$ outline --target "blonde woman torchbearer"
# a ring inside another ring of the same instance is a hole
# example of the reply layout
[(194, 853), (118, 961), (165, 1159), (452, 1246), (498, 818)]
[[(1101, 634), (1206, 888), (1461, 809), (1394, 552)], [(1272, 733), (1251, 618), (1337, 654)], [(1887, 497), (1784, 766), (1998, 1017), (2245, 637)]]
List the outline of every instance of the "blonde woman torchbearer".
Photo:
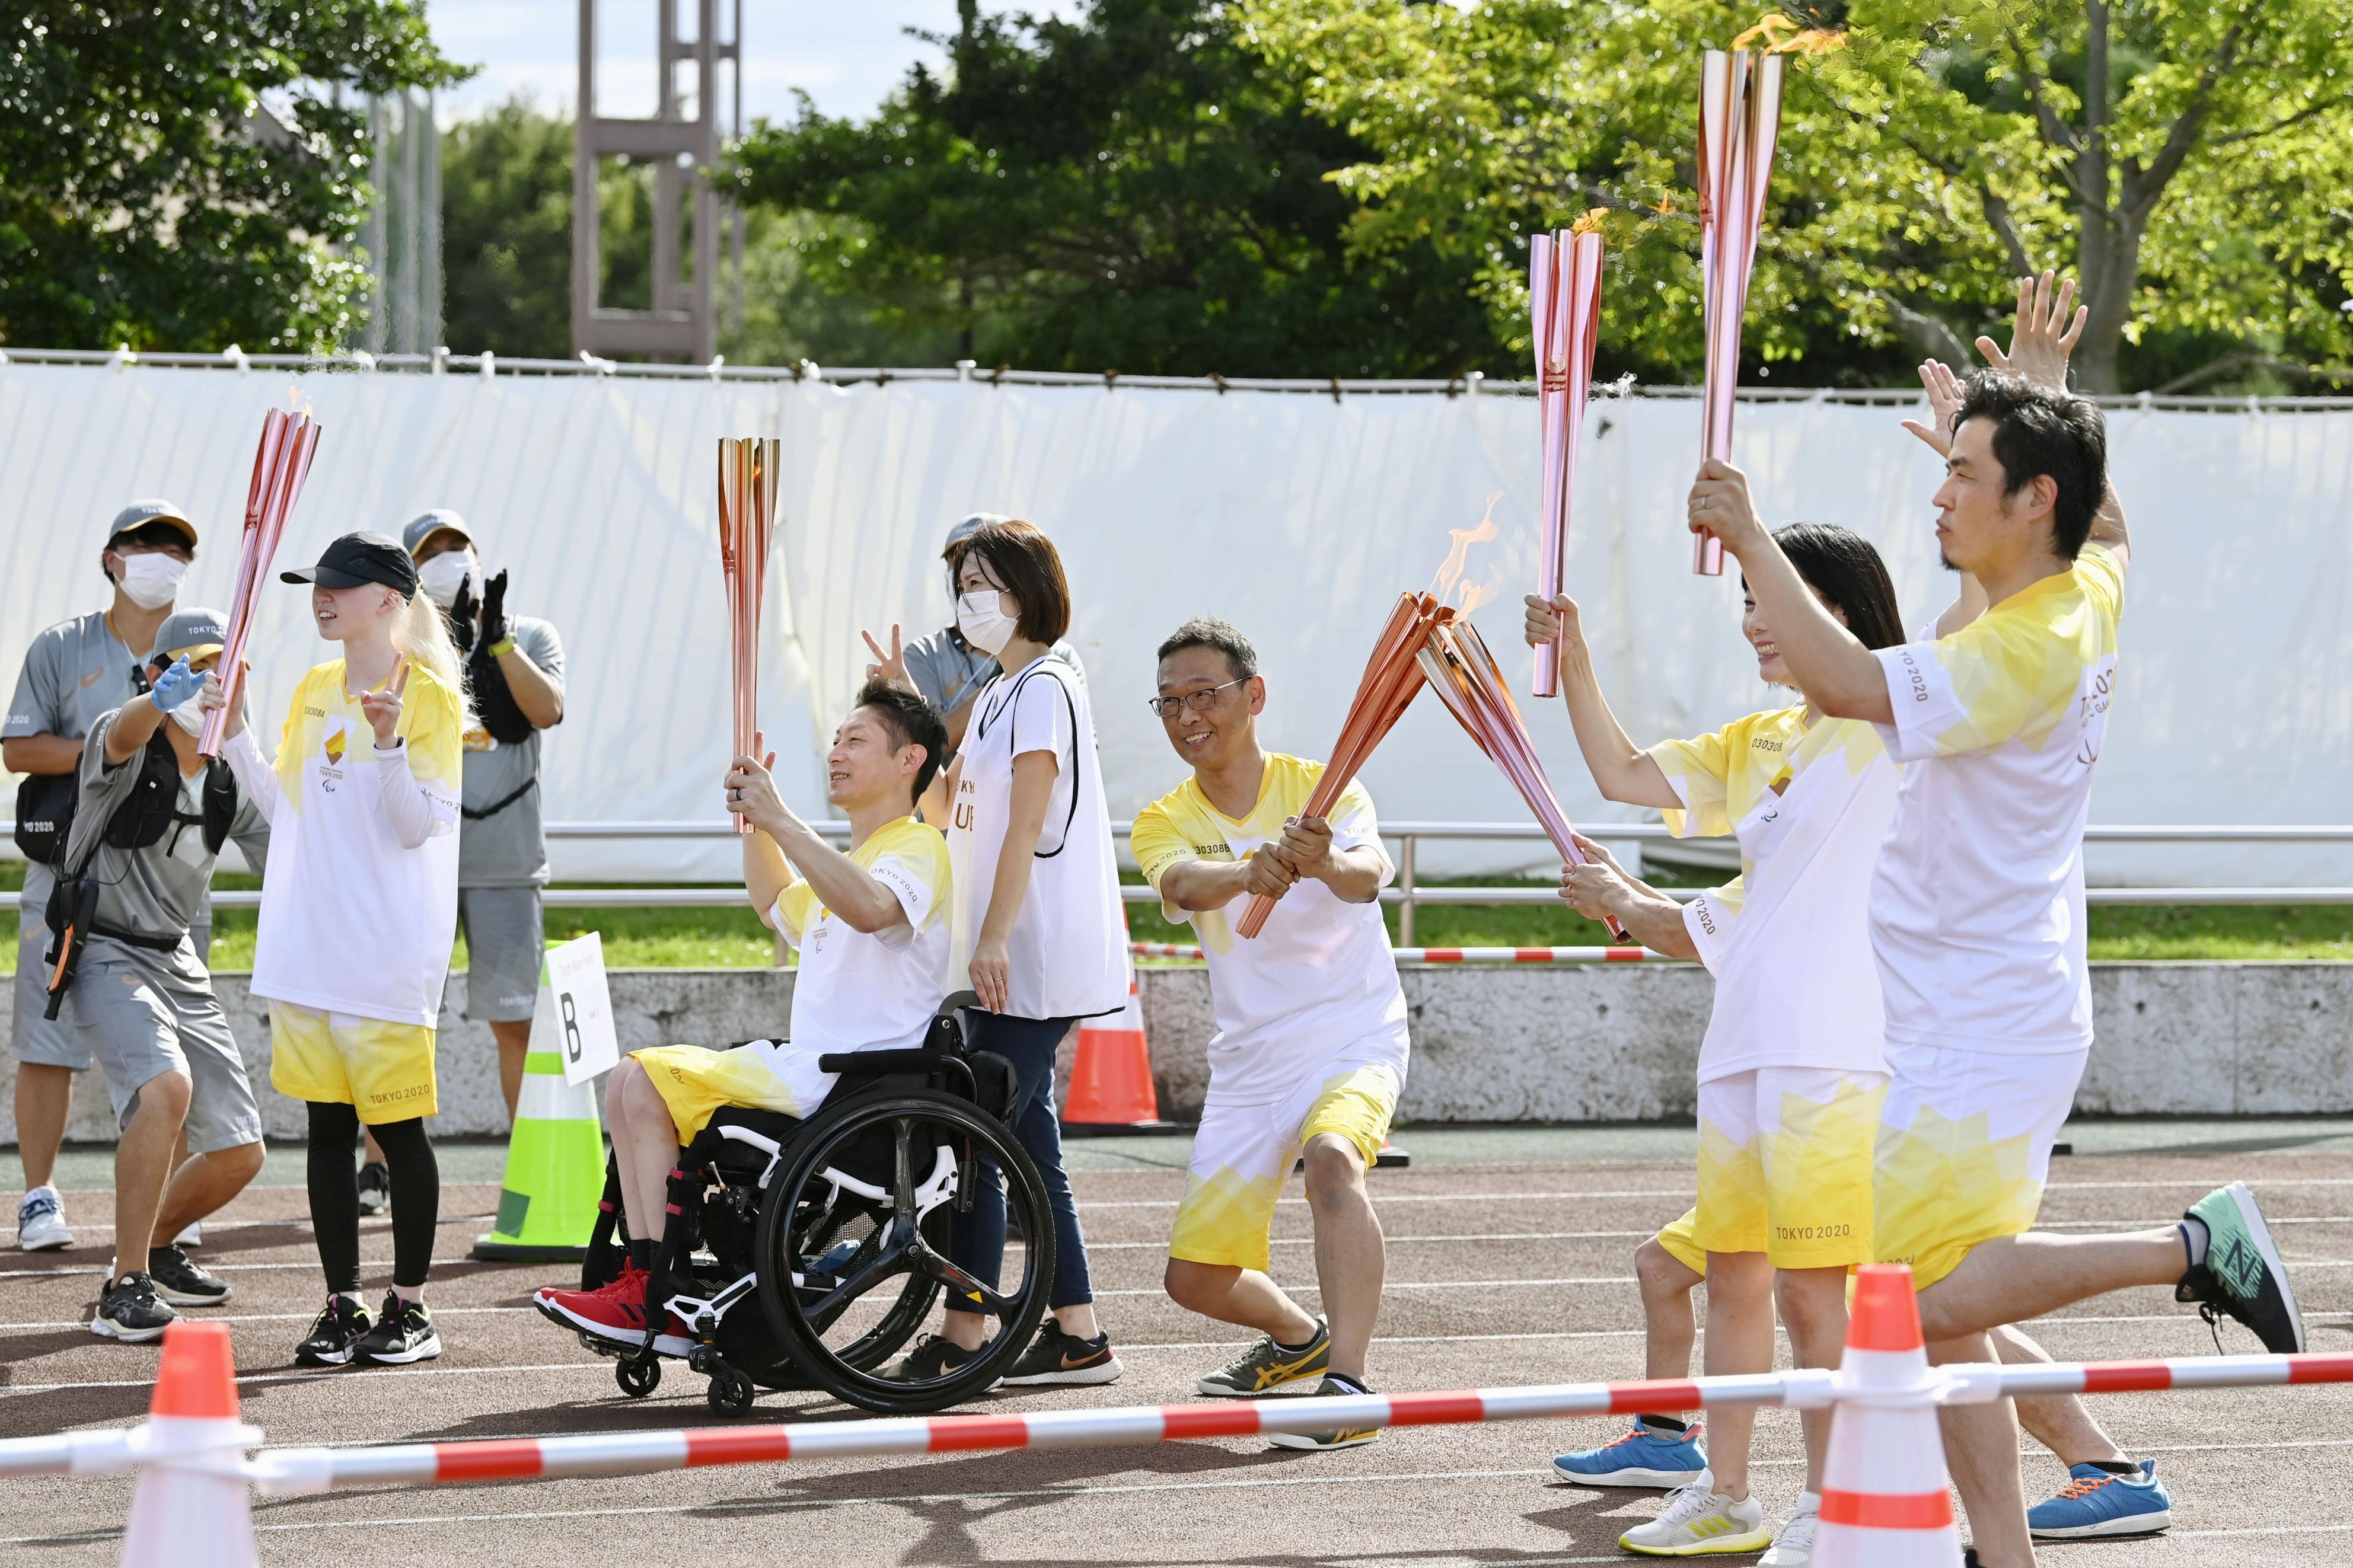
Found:
[[(361, 531), (331, 542), (316, 566), (282, 574), (283, 581), (311, 585), (313, 620), (323, 640), (343, 644), (343, 657), (313, 667), (296, 686), (274, 763), (263, 755), (236, 713), (228, 720), (227, 755), (239, 784), (272, 826), (251, 991), (270, 1002), (273, 1088), (307, 1103), (309, 1203), (330, 1298), (295, 1354), (299, 1364), (406, 1363), (438, 1356), (441, 1345), (423, 1298), (438, 1219), (438, 1177), (423, 1120), (436, 1113), (435, 1030), (456, 920), (461, 737), (467, 722), (458, 659), (438, 611), (420, 593), (416, 566), (396, 540)], [(389, 1163), (394, 1236), (394, 1279), (380, 1316), (372, 1320), (360, 1295), (359, 1195), (353, 1148), (362, 1123), (372, 1130)], [(210, 677), (200, 700), (208, 710), (225, 705), (221, 682)]]

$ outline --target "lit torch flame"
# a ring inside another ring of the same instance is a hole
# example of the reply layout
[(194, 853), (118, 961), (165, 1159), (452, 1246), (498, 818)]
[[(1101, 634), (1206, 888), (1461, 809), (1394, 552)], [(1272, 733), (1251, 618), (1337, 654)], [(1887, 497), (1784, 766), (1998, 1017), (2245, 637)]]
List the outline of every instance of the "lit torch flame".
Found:
[(1472, 546), (1493, 540), (1499, 533), (1492, 514), (1502, 494), (1491, 495), (1481, 523), (1470, 530), (1450, 529), (1451, 547), (1428, 592), (1429, 596), (1441, 604), (1453, 598), (1459, 587), (1462, 592), (1462, 599), (1457, 613), (1466, 616), (1476, 606), (1493, 599), (1495, 593), (1492, 574), (1486, 581), (1466, 586), (1462, 583)]

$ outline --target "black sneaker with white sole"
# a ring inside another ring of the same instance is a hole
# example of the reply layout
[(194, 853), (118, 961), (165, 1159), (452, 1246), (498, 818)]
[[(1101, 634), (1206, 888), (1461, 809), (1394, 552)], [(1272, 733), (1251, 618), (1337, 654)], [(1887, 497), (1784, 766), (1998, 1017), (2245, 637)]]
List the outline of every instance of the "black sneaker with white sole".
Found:
[(420, 1300), (409, 1300), (392, 1291), (386, 1297), (378, 1322), (353, 1346), (353, 1360), (383, 1364), (406, 1364), (438, 1357), (442, 1348), (427, 1306)]
[(234, 1293), (229, 1283), (202, 1268), (187, 1258), (181, 1245), (176, 1242), (150, 1251), (148, 1271), (162, 1300), (174, 1305), (195, 1306), (215, 1305), (227, 1300)]
[(352, 1363), (355, 1347), (375, 1324), (364, 1304), (352, 1297), (332, 1294), (313, 1324), (310, 1334), (297, 1345), (294, 1358), (298, 1366), (341, 1366)]
[(146, 1272), (133, 1271), (106, 1283), (90, 1326), (93, 1334), (127, 1342), (146, 1342), (159, 1338), (169, 1325), (178, 1321), (178, 1315), (160, 1300), (154, 1282)]
[(913, 1349), (881, 1373), (886, 1380), (901, 1382), (930, 1382), (938, 1380), (959, 1369), (981, 1352), (965, 1350), (941, 1335), (926, 1334), (916, 1342)]
[(385, 1214), (389, 1206), (388, 1166), (382, 1162), (366, 1162), (361, 1167), (358, 1178), (358, 1208), (363, 1216), (372, 1216)]
[(1111, 1347), (1107, 1333), (1100, 1333), (1091, 1340), (1067, 1334), (1050, 1317), (1040, 1327), (1038, 1335), (1000, 1381), (1000, 1385), (1023, 1386), (1108, 1384), (1119, 1379), (1124, 1370)]

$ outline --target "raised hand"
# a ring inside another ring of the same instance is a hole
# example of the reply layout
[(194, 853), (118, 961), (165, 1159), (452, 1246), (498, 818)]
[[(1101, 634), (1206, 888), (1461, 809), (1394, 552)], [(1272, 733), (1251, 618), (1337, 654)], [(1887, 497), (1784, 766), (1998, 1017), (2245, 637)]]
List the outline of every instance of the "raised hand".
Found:
[[(203, 679), (203, 683), (195, 697), (199, 709), (206, 713), (229, 707), (227, 693), (218, 672), (208, 672)], [(244, 731), (243, 705), (240, 701), (237, 707), (230, 711), (224, 731), (224, 739), (233, 738)], [(244, 667), (249, 676), (249, 663)]]
[(1754, 505), (1746, 474), (1731, 465), (1715, 458), (1704, 463), (1686, 500), (1689, 530), (1695, 534), (1713, 533), (1736, 558), (1765, 540), (1767, 534)]
[(461, 655), (471, 653), (475, 646), (477, 616), (480, 606), (473, 592), (471, 575), (460, 585), (447, 613), (453, 643)]
[(1539, 595), (1528, 595), (1524, 597), (1525, 611), (1524, 630), (1526, 642), (1532, 647), (1541, 647), (1557, 643), (1563, 644), (1581, 640), (1581, 625), (1578, 606), (1573, 599), (1564, 595), (1548, 602)]
[(861, 629), (860, 635), (874, 660), (867, 668), (866, 674), (868, 680), (881, 679), (893, 686), (911, 691), (916, 690), (904, 663), (901, 626), (895, 623), (891, 626), (890, 646), (887, 653), (871, 634)]
[(410, 670), (409, 663), (405, 655), (398, 663), (392, 679), (385, 686), (363, 692), (360, 697), (361, 707), (373, 730), (377, 750), (390, 750), (398, 740), (397, 725), (403, 710), (403, 699)]
[(2057, 390), (2065, 391), (2068, 361), (2084, 329), (2089, 308), (2073, 306), (2076, 286), (2073, 279), (2059, 280), (2053, 271), (2046, 270), (2038, 278), (2021, 278), (2018, 282), (2018, 300), (2011, 343), (2006, 353), (1989, 336), (1976, 339), (1976, 346), (1990, 367)]
[(1922, 363), (1918, 374), (1930, 402), (1931, 418), (1926, 422), (1905, 418), (1902, 426), (1940, 456), (1948, 455), (1954, 429), (1954, 421), (1963, 399), (1963, 389), (1958, 378), (1950, 367), (1938, 361), (1931, 360)]
[(181, 656), (154, 682), (148, 695), (156, 711), (168, 713), (175, 710), (190, 698), (196, 695), (203, 685), (204, 677), (194, 672), (186, 657)]
[(509, 626), (504, 608), (508, 582), (508, 571), (502, 570), (486, 584), (480, 616), (480, 637), (485, 647), (494, 647), (509, 637)]

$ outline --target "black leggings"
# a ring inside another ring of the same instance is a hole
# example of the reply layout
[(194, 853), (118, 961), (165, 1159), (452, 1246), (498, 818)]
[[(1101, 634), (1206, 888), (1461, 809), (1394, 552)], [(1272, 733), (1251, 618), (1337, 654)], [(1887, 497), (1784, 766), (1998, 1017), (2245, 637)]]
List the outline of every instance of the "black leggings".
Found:
[[(360, 1129), (354, 1107), (347, 1103), (306, 1102), (309, 1113), (307, 1170), (310, 1209), (328, 1290), (356, 1295), (360, 1287), (358, 1181), (353, 1149)], [(437, 1230), (439, 1191), (438, 1163), (419, 1118), (370, 1127), (386, 1159), (393, 1229), (396, 1285), (417, 1289), (426, 1284)]]

